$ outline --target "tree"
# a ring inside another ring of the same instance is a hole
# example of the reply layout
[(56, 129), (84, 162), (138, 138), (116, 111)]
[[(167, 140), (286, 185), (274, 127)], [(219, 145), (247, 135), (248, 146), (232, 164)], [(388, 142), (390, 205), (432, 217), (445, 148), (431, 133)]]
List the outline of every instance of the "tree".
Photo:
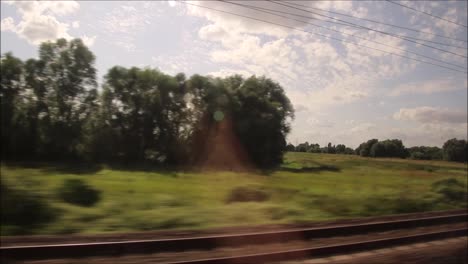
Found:
[(380, 142), (376, 139), (371, 139), (364, 143), (360, 144), (360, 146), (356, 149), (356, 153), (358, 153), (362, 156), (381, 157), (397, 157), (404, 158), (408, 156), (408, 153), (401, 140), (395, 139), (390, 140), (388, 139)]
[(466, 140), (459, 140), (455, 138), (454, 138), (445, 142), (442, 149), (443, 149), (443, 156), (444, 160), (461, 162), (465, 162), (467, 161), (467, 157), (468, 145)]
[(30, 145), (28, 141), (28, 137), (29, 129), (27, 121), (27, 108), (24, 107), (25, 103), (23, 99), (27, 99), (28, 95), (25, 92), (23, 83), (24, 81), (24, 66), (22, 61), (14, 56), (10, 53), (6, 53), (1, 58), (0, 63), (1, 73), (0, 92), (1, 126), (2, 159), (15, 159), (22, 158), (25, 153), (31, 152)]
[(282, 87), (277, 83), (268, 78), (252, 76), (244, 81), (241, 85), (231, 87), (230, 91), (232, 94), (232, 113), (234, 129), (241, 142), (248, 153), (254, 164), (261, 168), (269, 168), (277, 166), (282, 162), (283, 155), (286, 145), (286, 136), (290, 130), (290, 126), (289, 121), (294, 118), (294, 110)]
[[(2, 55), (1, 66), (2, 156), (14, 159), (41, 158), (52, 160), (71, 159), (84, 159), (90, 161), (149, 162), (168, 165), (183, 165), (192, 163), (190, 156), (197, 158), (197, 154), (204, 151), (207, 140), (214, 130), (228, 132), (235, 145), (245, 150), (251, 162), (260, 168), (271, 168), (279, 165), (287, 148), (285, 139), (290, 129), (290, 121), (295, 117), (292, 105), (279, 84), (265, 77), (252, 77), (245, 79), (238, 75), (222, 78), (194, 75), (188, 79), (183, 73), (171, 76), (150, 68), (127, 68), (116, 66), (107, 71), (102, 89), (98, 93), (94, 65), (95, 57), (79, 38), (71, 41), (60, 39), (55, 42), (47, 42), (40, 45), (38, 59), (29, 59), (25, 63), (9, 54)], [(297, 149), (290, 145), (288, 150)]]
[(110, 69), (105, 78), (104, 91), (101, 98), (102, 102), (99, 119), (101, 123), (106, 125), (102, 128), (107, 134), (100, 137), (110, 136), (114, 141), (108, 147), (106, 159), (121, 159), (125, 161), (150, 161), (174, 164), (181, 160), (178, 156), (179, 139), (181, 124), (184, 120), (186, 107), (183, 98), (184, 94), (177, 79), (153, 69), (141, 69), (134, 67), (129, 69), (117, 66)]
[(386, 144), (382, 142), (375, 142), (377, 143), (373, 144), (369, 152), (369, 156), (374, 157), (385, 157), (386, 155)]
[(299, 144), (296, 148), (296, 151), (301, 152), (308, 152), (309, 149), (310, 151), (310, 147), (308, 142), (303, 143)]
[(295, 150), (295, 146), (293, 144), (289, 143), (288, 145), (287, 143), (286, 150), (286, 151), (290, 152), (294, 152)]
[(370, 156), (370, 151), (372, 147), (372, 145), (378, 142), (378, 140), (376, 139), (371, 139), (364, 143), (361, 143), (357, 149), (355, 150), (357, 155), (363, 156), (365, 157)]
[(337, 145), (336, 146), (336, 153), (341, 154), (345, 154), (346, 146), (343, 144), (339, 144)]
[(331, 145), (333, 144), (329, 142), (326, 149), (326, 153), (333, 154), (337, 153), (336, 152), (335, 146), (333, 145)]
[(78, 38), (69, 42), (64, 39), (59, 39), (54, 43), (48, 42), (40, 44), (38, 60), (32, 59), (27, 61), (25, 68), (25, 91), (32, 96), (28, 104), (34, 115), (32, 124), (37, 134), (37, 143), (36, 152), (42, 157), (53, 159), (74, 158), (79, 157), (81, 136), (85, 134), (82, 130), (84, 122), (89, 118), (97, 106), (96, 73), (94, 66), (95, 56)]
[(344, 154), (352, 155), (356, 153), (355, 152), (354, 149), (347, 147), (346, 146)]
[(308, 148), (307, 152), (315, 153), (319, 153), (321, 152), (320, 145), (318, 144), (310, 144), (309, 148)]
[(408, 149), (407, 150), (411, 159), (426, 160), (439, 160), (443, 159), (443, 153), (441, 148), (435, 147), (419, 146), (417, 147), (412, 147)]

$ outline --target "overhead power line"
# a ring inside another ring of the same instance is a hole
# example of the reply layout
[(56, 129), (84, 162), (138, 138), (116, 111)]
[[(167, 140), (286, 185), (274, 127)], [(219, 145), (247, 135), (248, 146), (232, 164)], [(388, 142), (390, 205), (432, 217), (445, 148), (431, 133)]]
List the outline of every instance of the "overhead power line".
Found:
[(425, 14), (432, 17), (437, 18), (444, 21), (461, 26), (467, 28), (467, 26), (457, 22), (449, 20), (439, 16), (434, 15), (430, 13), (420, 10), (414, 8), (410, 6), (399, 3), (394, 1), (386, 0), (387, 2), (404, 7), (405, 8), (410, 9), (417, 12)]
[[(355, 27), (372, 31), (387, 35), (420, 45), (437, 50), (442, 52), (447, 53), (464, 58), (468, 58), (467, 56), (450, 51), (439, 48), (406, 38), (403, 36), (374, 29), (357, 24), (350, 22), (325, 15), (317, 13), (312, 11), (299, 8), (279, 2), (270, 0), (265, 0), (273, 3), (283, 6), (295, 9), (314, 14), (316, 15), (325, 17), (348, 24), (347, 26)], [(331, 23), (335, 23), (336, 22), (327, 21)], [(310, 18), (313, 19), (315, 18)]]
[(381, 45), (395, 49), (401, 51), (412, 54), (446, 64), (464, 69), (466, 70), (466, 68), (462, 66), (441, 60), (422, 54), (415, 52), (407, 50), (380, 42), (369, 39), (352, 34), (329, 28), (306, 21), (300, 20), (270, 12), (269, 11), (277, 12), (281, 13), (292, 14), (290, 13), (276, 10), (260, 7), (243, 4), (222, 0), (218, 0), (218, 1), (234, 5), (241, 6), (248, 9), (269, 14), (288, 19), (308, 24), (314, 26), (326, 29), (332, 31), (351, 36), (356, 38), (361, 39)]
[[(447, 46), (456, 48), (461, 49), (468, 49), (467, 47), (463, 47), (457, 46), (450, 44), (438, 42), (430, 40), (422, 39), (409, 36), (399, 35), (394, 33), (371, 29), (371, 30), (382, 34), (391, 35), (392, 37), (396, 37), (404, 40), (411, 39), (422, 41), (439, 45)], [(316, 18), (317, 17), (304, 16), (299, 14), (291, 13), (287, 13), (289, 14), (300, 17), (322, 21), (329, 23), (331, 23), (341, 25), (358, 28), (361, 29), (366, 29), (367, 31), (367, 28), (358, 24), (354, 24), (350, 22), (346, 21), (344, 21), (345, 23), (336, 22), (328, 20)], [(275, 12), (285, 12), (275, 10)], [(313, 13), (311, 14), (315, 14), (317, 13)], [(407, 40), (410, 41), (411, 43), (411, 40)], [(288, 3), (290, 2), (285, 2)], [(316, 14), (319, 15), (321, 14)], [(327, 17), (329, 16), (324, 16)], [(339, 20), (342, 21), (344, 20)]]
[(453, 40), (462, 42), (467, 43), (467, 41), (465, 40), (455, 38), (444, 35), (442, 35), (434, 33), (427, 31), (411, 28), (392, 24), (374, 20), (366, 18), (363, 18), (346, 14), (338, 12), (328, 10), (295, 3), (285, 1), (283, 2), (292, 5), (303, 7), (309, 9), (317, 10), (334, 14), (348, 17), (362, 20), (379, 24), (388, 26), (407, 30), (419, 33), (445, 38)]
[[(336, 22), (328, 20), (320, 19), (315, 17), (305, 16), (299, 14), (291, 13), (287, 13), (289, 14), (300, 17), (317, 20), (323, 21), (329, 23), (330, 23), (362, 29), (370, 30), (376, 32), (405, 40), (411, 42), (416, 43), (413, 41), (407, 39), (412, 39), (440, 45), (452, 47), (460, 49), (468, 49), (467, 47), (463, 47), (457, 46), (450, 44), (433, 41), (424, 39), (417, 38), (409, 36), (406, 36), (384, 31), (373, 29), (346, 21), (337, 19), (332, 17), (326, 16), (325, 17), (334, 19), (335, 20), (342, 21), (345, 23)], [(318, 14), (311, 11), (310, 12), (310, 13), (321, 16), (325, 16), (324, 15)], [(271, 1), (269, 1), (273, 3), (282, 5), (282, 4)], [(427, 47), (438, 49), (436, 47), (428, 46)], [(300, 10), (308, 12), (307, 10), (298, 9)], [(278, 11), (274, 10), (277, 12), (284, 12), (282, 11)], [(286, 5), (284, 5), (289, 7), (291, 6)], [(285, 2), (288, 3), (290, 2)]]
[(323, 37), (329, 39), (341, 42), (346, 42), (356, 46), (364, 47), (370, 49), (400, 57), (439, 67), (466, 74), (467, 72), (456, 69), (442, 65), (426, 61), (395, 53), (383, 50), (352, 42), (337, 38), (328, 36), (322, 34), (301, 29), (281, 24), (260, 19), (243, 15), (228, 11), (218, 9), (201, 5), (194, 4), (178, 0), (187, 5), (195, 6), (215, 11), (232, 15), (253, 20), (286, 28), (311, 34)]

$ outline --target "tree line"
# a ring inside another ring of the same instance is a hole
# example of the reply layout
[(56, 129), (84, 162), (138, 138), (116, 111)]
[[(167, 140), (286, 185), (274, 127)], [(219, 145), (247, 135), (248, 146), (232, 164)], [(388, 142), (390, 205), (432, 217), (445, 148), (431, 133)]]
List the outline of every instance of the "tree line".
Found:
[(301, 143), (296, 146), (290, 143), (286, 146), (288, 151), (297, 152), (321, 153), (338, 154), (353, 154), (355, 153), (354, 149), (347, 147), (344, 144), (332, 145), (332, 143), (328, 143), (328, 145), (323, 147), (320, 147), (320, 145), (316, 143), (309, 144), (308, 142), (304, 142), (306, 143)]
[(343, 144), (333, 145), (329, 142), (327, 146), (321, 148), (319, 144), (300, 143), (296, 146), (290, 143), (286, 146), (288, 151), (297, 152), (323, 153), (336, 154), (344, 154), (359, 155), (365, 157), (390, 157), (407, 158), (419, 160), (442, 160), (462, 162), (468, 162), (468, 142), (465, 140), (460, 140), (453, 138), (448, 140), (444, 143), (442, 148), (425, 146), (418, 146), (407, 148), (404, 146), (402, 140), (396, 139), (389, 139), (381, 141), (377, 139), (371, 139), (362, 143), (355, 149), (347, 147)]
[(293, 107), (279, 84), (268, 78), (253, 76), (247, 79), (237, 75), (224, 78), (217, 78), (195, 74), (188, 79), (185, 74), (168, 75), (156, 69), (114, 66), (105, 74), (103, 85), (99, 88), (96, 80), (95, 55), (78, 39), (70, 40), (60, 39), (55, 42), (47, 42), (40, 45), (38, 58), (23, 61), (9, 53), (3, 54), (1, 60), (1, 126), (2, 160), (79, 160), (97, 162), (143, 162), (179, 166), (192, 164), (198, 156), (206, 150), (208, 138), (213, 135), (210, 131), (220, 129), (220, 125), (227, 121), (231, 124), (230, 128), (253, 164), (260, 168), (273, 167), (281, 163), (286, 146), (286, 136), (290, 130), (290, 122), (294, 117)]

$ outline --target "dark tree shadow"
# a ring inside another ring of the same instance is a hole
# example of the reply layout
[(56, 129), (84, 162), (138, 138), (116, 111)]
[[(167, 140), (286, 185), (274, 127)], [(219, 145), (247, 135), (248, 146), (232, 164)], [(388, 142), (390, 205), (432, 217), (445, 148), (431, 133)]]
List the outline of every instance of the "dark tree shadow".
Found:
[(283, 167), (279, 169), (279, 171), (296, 172), (294, 173), (306, 172), (310, 172), (319, 173), (323, 171), (340, 172), (341, 170), (339, 167), (331, 165), (318, 165), (320, 166), (308, 167), (295, 168)]
[(130, 172), (152, 172), (164, 174), (173, 177), (177, 177), (178, 172), (188, 172), (187, 168), (180, 166), (181, 167), (158, 164), (142, 162), (113, 162), (111, 163), (106, 163), (107, 167), (113, 170), (125, 171)]
[(38, 169), (46, 173), (55, 173), (78, 174), (92, 174), (97, 172), (102, 169), (101, 165), (95, 163), (77, 162), (55, 162), (33, 161), (20, 161), (16, 162), (8, 162), (5, 164), (11, 167)]
[(76, 174), (93, 174), (101, 170), (102, 166), (98, 164), (88, 163), (66, 163), (62, 164), (51, 164), (41, 169), (43, 171), (49, 173), (55, 173)]
[[(266, 170), (262, 170), (262, 174), (267, 175), (269, 175), (275, 172), (291, 172), (298, 173), (305, 172), (320, 173), (324, 171), (335, 172), (341, 172), (341, 168), (338, 167), (338, 166), (319, 163), (317, 162), (309, 162), (307, 163), (312, 163), (316, 166), (305, 166), (298, 168), (284, 166), (273, 169)], [(289, 163), (286, 163), (282, 165), (286, 165)]]

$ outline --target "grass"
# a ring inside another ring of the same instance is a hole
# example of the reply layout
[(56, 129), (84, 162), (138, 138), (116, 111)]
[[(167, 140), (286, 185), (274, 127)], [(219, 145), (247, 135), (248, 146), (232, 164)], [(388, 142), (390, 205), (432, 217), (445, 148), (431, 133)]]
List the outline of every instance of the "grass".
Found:
[[(216, 172), (202, 173), (112, 169), (93, 166), (87, 169), (47, 164), (37, 164), (30, 166), (15, 164), (1, 164), (2, 183), (24, 192), (40, 196), (57, 214), (52, 221), (33, 228), (2, 226), (2, 235), (27, 234), (54, 234), (119, 232), (164, 229), (196, 229), (226, 226), (291, 223), (409, 212), (450, 209), (466, 207), (466, 202), (444, 200), (430, 188), (435, 181), (452, 178), (467, 184), (467, 164), (438, 161), (419, 161), (395, 159), (371, 159), (356, 156), (302, 153), (287, 153), (284, 164), (278, 170), (268, 173), (248, 173)], [(100, 200), (92, 206), (86, 207), (66, 203), (57, 196), (57, 191), (68, 179), (79, 179), (100, 192)], [(258, 190), (266, 194), (264, 199), (228, 201), (234, 189), (239, 190)]]

